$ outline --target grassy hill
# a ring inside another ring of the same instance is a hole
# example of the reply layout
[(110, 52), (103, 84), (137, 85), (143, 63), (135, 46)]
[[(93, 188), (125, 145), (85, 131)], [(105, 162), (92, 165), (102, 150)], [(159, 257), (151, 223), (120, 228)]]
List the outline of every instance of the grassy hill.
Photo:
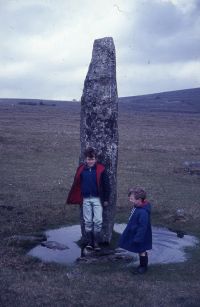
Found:
[(200, 113), (200, 88), (195, 88), (193, 89), (189, 89), (174, 91), (139, 96), (125, 97), (120, 97), (119, 102), (123, 104), (125, 103), (129, 109), (132, 105), (136, 111), (145, 111), (170, 112), (177, 112), (186, 113), (184, 112), (193, 113)]

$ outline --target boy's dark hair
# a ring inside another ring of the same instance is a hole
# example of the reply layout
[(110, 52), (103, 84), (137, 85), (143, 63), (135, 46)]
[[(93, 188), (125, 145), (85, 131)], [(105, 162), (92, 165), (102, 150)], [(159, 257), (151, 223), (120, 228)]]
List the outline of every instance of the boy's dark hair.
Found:
[(90, 147), (89, 147), (84, 151), (84, 155), (86, 159), (87, 157), (90, 158), (97, 158), (97, 153), (95, 149), (96, 148)]
[(133, 188), (129, 190), (128, 196), (131, 196), (132, 193), (137, 201), (139, 199), (145, 200), (146, 198), (146, 192), (143, 188), (137, 187), (135, 188)]

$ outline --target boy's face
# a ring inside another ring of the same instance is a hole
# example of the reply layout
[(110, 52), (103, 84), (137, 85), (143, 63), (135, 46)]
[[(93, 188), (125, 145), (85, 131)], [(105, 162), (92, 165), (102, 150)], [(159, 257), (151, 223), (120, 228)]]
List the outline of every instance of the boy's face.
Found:
[(85, 161), (88, 166), (89, 167), (93, 167), (97, 161), (98, 160), (94, 157), (90, 158), (91, 157), (86, 157)]
[(141, 205), (142, 201), (141, 199), (135, 199), (135, 198), (134, 194), (130, 194), (129, 199), (130, 202), (137, 206)]

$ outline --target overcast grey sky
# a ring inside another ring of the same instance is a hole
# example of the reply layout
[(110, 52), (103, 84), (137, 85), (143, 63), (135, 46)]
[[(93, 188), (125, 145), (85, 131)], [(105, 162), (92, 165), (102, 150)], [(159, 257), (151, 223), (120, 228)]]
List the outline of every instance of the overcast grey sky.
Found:
[(91, 58), (93, 43), (95, 39), (107, 36), (112, 36), (115, 42), (117, 61), (118, 96), (129, 96), (196, 87), (200, 87), (200, 0), (0, 0), (0, 98), (32, 98), (69, 100), (81, 98), (84, 81)]

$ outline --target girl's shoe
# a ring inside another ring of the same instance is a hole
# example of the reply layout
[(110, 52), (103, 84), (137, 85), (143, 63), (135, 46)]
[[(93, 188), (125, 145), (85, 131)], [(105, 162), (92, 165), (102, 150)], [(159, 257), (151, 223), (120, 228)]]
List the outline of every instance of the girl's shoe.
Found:
[(142, 274), (146, 273), (148, 268), (146, 267), (148, 266), (138, 266), (135, 272), (135, 274)]

